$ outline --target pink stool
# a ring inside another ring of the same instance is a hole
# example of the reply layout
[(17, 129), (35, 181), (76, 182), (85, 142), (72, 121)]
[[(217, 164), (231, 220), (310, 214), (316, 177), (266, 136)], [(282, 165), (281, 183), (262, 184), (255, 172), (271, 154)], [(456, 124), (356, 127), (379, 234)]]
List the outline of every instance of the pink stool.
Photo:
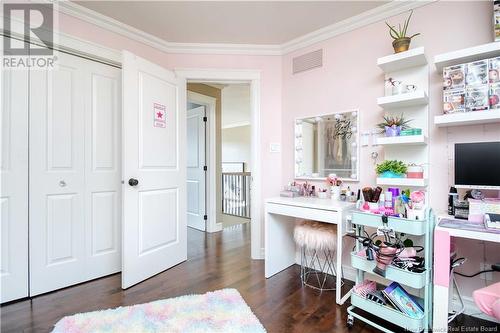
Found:
[(488, 286), (474, 291), (473, 294), (474, 301), (481, 311), (490, 316), (500, 320), (500, 282), (493, 284)]

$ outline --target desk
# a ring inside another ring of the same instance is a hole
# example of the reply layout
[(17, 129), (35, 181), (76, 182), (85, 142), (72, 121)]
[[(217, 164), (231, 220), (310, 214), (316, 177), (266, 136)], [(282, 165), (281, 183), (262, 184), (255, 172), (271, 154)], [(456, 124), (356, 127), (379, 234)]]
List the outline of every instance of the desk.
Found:
[(336, 284), (336, 300), (337, 304), (343, 304), (349, 296), (349, 292), (342, 299), (341, 294), (341, 290), (342, 240), (346, 230), (345, 224), (347, 214), (355, 208), (355, 203), (336, 201), (329, 199), (320, 199), (313, 197), (298, 197), (294, 198), (278, 197), (267, 200), (265, 206), (265, 277), (268, 278), (296, 263), (296, 246), (293, 237), (293, 232), (296, 218), (318, 221), (337, 225), (337, 242), (336, 265), (337, 269)]
[(453, 220), (452, 216), (443, 216), (438, 219), (438, 223), (435, 228), (434, 237), (434, 285), (433, 332), (447, 332), (448, 326), (449, 292), (450, 272), (450, 251), (451, 237), (455, 237), (500, 243), (500, 233), (490, 232), (486, 229), (470, 230), (454, 228), (449, 226), (440, 226), (439, 223), (445, 220)]

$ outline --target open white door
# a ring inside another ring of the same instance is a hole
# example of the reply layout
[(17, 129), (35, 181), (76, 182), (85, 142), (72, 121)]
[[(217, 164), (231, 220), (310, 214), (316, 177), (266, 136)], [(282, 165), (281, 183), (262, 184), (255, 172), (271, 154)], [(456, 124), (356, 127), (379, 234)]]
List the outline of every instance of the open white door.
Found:
[(186, 85), (185, 80), (176, 78), (174, 73), (126, 51), (123, 54), (122, 70), (123, 94), (123, 197), (122, 288), (127, 288), (171, 267), (187, 259), (186, 222), (187, 217), (186, 200)]
[(205, 168), (206, 164), (206, 151), (205, 138), (206, 134), (205, 127), (205, 106), (201, 106), (187, 111), (187, 193), (188, 197), (187, 208), (187, 222), (188, 226), (206, 232), (206, 172)]

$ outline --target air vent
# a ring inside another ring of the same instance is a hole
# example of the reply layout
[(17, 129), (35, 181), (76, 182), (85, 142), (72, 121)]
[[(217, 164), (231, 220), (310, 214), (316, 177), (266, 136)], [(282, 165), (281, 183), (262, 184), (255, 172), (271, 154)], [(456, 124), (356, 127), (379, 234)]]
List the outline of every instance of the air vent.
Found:
[(293, 66), (292, 70), (293, 74), (295, 74), (309, 70), (314, 68), (321, 67), (322, 65), (323, 54), (323, 50), (321, 49), (316, 51), (315, 51), (293, 58)]

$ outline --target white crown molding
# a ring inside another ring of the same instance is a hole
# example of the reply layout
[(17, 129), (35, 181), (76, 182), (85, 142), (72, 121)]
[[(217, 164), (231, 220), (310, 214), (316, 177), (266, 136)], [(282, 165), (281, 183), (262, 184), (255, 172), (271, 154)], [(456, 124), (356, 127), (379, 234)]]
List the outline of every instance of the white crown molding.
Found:
[(121, 35), (157, 49), (169, 53), (194, 54), (221, 54), (281, 56), (329, 39), (336, 36), (408, 11), (439, 0), (422, 0), (416, 1), (394, 0), (391, 2), (362, 13), (279, 45), (239, 44), (215, 43), (181, 43), (169, 42), (109, 17), (69, 1), (58, 1), (58, 10), (63, 13)]
[(439, 0), (409, 1), (400, 0), (394, 1), (394, 0), (384, 5), (380, 6), (326, 27), (317, 30), (292, 40), (281, 45), (282, 50), (282, 54), (287, 54), (300, 49), (325, 41), (339, 35), (388, 18), (419, 7), (438, 1)]

